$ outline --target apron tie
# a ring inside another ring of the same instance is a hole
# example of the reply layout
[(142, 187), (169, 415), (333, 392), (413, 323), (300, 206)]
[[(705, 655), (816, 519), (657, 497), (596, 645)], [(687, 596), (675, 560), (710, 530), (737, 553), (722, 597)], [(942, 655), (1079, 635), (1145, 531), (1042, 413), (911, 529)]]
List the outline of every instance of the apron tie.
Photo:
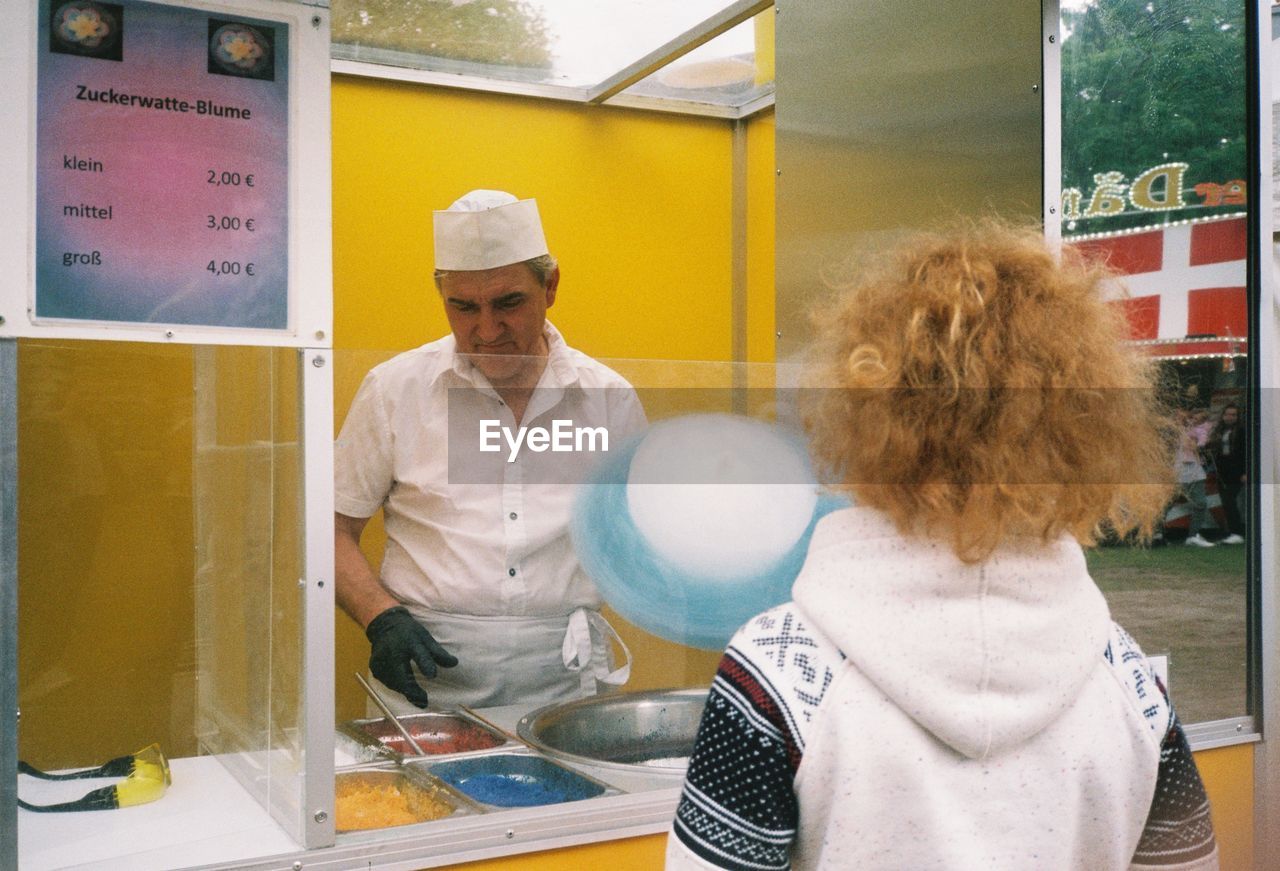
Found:
[[(596, 681), (612, 686), (622, 685), (629, 679), (632, 659), (629, 649), (613, 627), (598, 611), (580, 607), (570, 615), (562, 646), (562, 660), (566, 668), (579, 673), (583, 691), (594, 695)], [(621, 648), (625, 658), (624, 665), (609, 672), (609, 639), (616, 641)], [(601, 656), (593, 655), (592, 627), (604, 646)]]

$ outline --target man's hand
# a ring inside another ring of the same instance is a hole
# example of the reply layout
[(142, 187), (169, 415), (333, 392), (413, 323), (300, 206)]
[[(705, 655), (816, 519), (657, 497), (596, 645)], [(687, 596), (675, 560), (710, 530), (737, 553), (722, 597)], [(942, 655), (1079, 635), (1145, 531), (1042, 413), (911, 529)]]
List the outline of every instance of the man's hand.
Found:
[(402, 605), (382, 611), (367, 625), (366, 634), (372, 646), (369, 664), (373, 676), (390, 688), (401, 693), (413, 704), (425, 708), (428, 703), (428, 695), (417, 682), (412, 672), (411, 662), (416, 664), (424, 676), (432, 679), (437, 673), (437, 666), (450, 667), (457, 665), (458, 659), (447, 652), (419, 622)]

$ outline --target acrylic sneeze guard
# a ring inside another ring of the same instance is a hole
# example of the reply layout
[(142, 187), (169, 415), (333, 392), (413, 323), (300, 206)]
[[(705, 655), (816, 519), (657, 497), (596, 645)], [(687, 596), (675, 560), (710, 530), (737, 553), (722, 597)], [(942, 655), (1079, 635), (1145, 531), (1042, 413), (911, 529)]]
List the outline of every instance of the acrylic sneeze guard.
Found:
[[(197, 686), (196, 732), (202, 753), (214, 754), (277, 820), (293, 820), (302, 829), (307, 805), (305, 775), (307, 673), (305, 616), (307, 591), (302, 534), (304, 488), (301, 451), (303, 419), (296, 351), (263, 348), (203, 347), (195, 353), (195, 615)], [(324, 661), (313, 678), (331, 673)], [(327, 781), (326, 772), (317, 770), (316, 776)]]

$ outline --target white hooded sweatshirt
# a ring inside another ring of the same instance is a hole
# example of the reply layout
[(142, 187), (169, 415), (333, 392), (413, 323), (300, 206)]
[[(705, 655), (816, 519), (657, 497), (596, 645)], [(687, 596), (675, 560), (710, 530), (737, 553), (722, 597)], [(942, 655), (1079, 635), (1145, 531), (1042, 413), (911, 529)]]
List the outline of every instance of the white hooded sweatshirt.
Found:
[[(1151, 809), (1164, 738), (1173, 715), (1137, 645), (1111, 620), (1105, 600), (1087, 573), (1082, 550), (1072, 539), (1002, 548), (981, 564), (964, 564), (941, 542), (901, 535), (881, 512), (856, 507), (833, 513), (819, 522), (790, 603), (759, 616), (733, 638), (712, 689), (668, 851), (668, 867), (872, 869), (1097, 870), (1129, 868)], [(770, 755), (793, 770), (790, 785), (752, 760)]]

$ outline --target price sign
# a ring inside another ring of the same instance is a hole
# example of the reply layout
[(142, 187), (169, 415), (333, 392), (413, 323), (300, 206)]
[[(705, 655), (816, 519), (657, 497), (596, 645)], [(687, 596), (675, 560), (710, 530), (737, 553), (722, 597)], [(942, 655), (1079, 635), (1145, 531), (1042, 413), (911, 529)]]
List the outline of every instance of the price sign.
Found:
[(289, 81), (289, 23), (134, 0), (41, 0), (37, 46), (35, 319), (147, 323), (283, 330), (289, 326)]

